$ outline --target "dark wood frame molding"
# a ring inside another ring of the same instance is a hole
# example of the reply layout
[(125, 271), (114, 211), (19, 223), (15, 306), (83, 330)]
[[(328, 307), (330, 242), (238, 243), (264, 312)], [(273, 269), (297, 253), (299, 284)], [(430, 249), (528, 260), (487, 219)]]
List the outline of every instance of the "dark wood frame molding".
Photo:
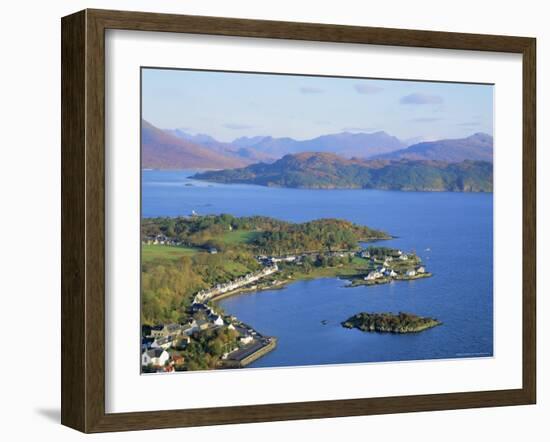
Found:
[[(62, 19), (62, 303), (62, 401), (61, 420), (63, 424), (84, 432), (97, 432), (333, 417), (528, 404), (536, 402), (536, 40), (532, 38), (302, 23), (100, 10), (84, 10)], [(105, 29), (153, 31), (365, 44), (517, 53), (523, 56), (523, 294), (523, 385), (520, 389), (293, 403), (109, 414), (105, 413), (105, 305), (104, 301), (105, 279), (104, 259), (105, 247), (105, 107), (104, 103)]]

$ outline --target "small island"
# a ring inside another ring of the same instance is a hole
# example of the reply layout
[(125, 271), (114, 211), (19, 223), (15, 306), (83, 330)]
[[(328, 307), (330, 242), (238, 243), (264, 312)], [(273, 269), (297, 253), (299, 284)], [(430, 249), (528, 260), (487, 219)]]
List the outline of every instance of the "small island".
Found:
[(375, 313), (361, 312), (349, 318), (345, 321), (341, 323), (344, 328), (356, 328), (365, 332), (403, 333), (415, 333), (443, 324), (439, 320), (429, 317), (423, 317), (408, 313), (401, 312), (397, 315), (390, 313)]

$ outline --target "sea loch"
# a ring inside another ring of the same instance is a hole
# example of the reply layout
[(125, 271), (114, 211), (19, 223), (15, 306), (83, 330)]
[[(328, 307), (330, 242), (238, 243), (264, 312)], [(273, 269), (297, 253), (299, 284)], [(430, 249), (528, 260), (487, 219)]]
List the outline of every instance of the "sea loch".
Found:
[[(271, 367), (472, 357), (488, 357), (493, 355), (493, 195), (489, 193), (403, 192), (368, 190), (319, 190), (272, 188), (238, 184), (232, 185), (213, 184), (188, 179), (196, 171), (168, 171), (142, 170), (142, 217), (189, 215), (193, 210), (199, 214), (228, 213), (237, 216), (263, 215), (296, 222), (328, 217), (344, 219), (388, 232), (397, 237), (382, 244), (416, 252), (435, 276), (428, 279), (367, 287), (346, 288), (347, 281), (335, 279), (320, 279), (293, 283), (283, 289), (234, 296), (219, 302), (227, 314), (233, 314), (265, 335), (276, 336), (279, 342), (276, 349), (248, 367)], [(340, 322), (360, 311), (383, 312), (406, 312), (438, 318), (444, 325), (423, 332), (404, 335), (369, 333), (343, 328)]]

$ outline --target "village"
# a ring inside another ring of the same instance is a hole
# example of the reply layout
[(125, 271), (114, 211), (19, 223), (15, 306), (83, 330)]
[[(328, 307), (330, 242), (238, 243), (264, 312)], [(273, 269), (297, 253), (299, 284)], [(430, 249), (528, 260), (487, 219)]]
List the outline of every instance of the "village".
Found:
[(263, 268), (257, 272), (248, 274), (223, 284), (219, 284), (207, 290), (203, 290), (197, 293), (190, 308), (190, 318), (188, 322), (183, 324), (161, 324), (142, 330), (142, 367), (144, 372), (164, 372), (183, 371), (187, 369), (185, 357), (180, 353), (186, 349), (193, 339), (198, 340), (202, 333), (218, 331), (224, 329), (234, 332), (237, 337), (234, 346), (226, 348), (215, 368), (237, 368), (244, 367), (275, 348), (277, 342), (276, 338), (264, 336), (248, 325), (243, 323), (233, 316), (224, 316), (216, 312), (215, 308), (207, 303), (222, 296), (235, 293), (241, 289), (249, 287), (261, 279), (271, 275), (278, 271), (278, 266), (274, 264)]
[(148, 373), (183, 371), (187, 370), (186, 360), (182, 353), (193, 340), (199, 340), (202, 333), (219, 331), (224, 329), (234, 332), (237, 337), (233, 346), (224, 348), (223, 353), (215, 368), (237, 368), (244, 367), (274, 348), (277, 342), (275, 338), (264, 336), (248, 325), (240, 321), (233, 316), (224, 316), (216, 312), (213, 307), (200, 303), (194, 303), (191, 307), (191, 316), (188, 322), (182, 324), (174, 323), (157, 325), (143, 330), (142, 343), (142, 354), (141, 361), (143, 372)]

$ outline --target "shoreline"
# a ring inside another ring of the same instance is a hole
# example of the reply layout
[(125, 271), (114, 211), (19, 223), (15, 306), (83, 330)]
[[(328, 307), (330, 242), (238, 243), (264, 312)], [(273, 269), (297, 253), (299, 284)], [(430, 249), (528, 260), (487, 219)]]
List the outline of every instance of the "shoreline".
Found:
[(268, 285), (257, 285), (239, 288), (232, 291), (221, 294), (211, 298), (208, 302), (216, 303), (225, 299), (235, 296), (270, 290), (279, 290), (283, 289), (289, 285), (296, 282), (320, 279), (336, 279), (344, 281), (350, 281), (350, 283), (343, 286), (345, 288), (354, 288), (364, 286), (381, 285), (391, 283), (392, 281), (403, 282), (429, 278), (433, 276), (432, 272), (427, 272), (422, 274), (418, 274), (414, 276), (406, 277), (397, 277), (387, 278), (371, 281), (365, 281), (362, 279), (357, 279), (353, 276), (337, 275), (339, 274), (306, 277), (294, 278), (286, 280), (278, 281), (274, 284)]

